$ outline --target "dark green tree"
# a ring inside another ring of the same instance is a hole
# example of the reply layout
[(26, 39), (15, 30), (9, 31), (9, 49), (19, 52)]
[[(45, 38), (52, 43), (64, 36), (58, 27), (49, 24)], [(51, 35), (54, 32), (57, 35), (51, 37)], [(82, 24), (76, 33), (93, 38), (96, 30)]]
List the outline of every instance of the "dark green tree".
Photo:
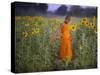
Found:
[(67, 6), (65, 5), (61, 5), (55, 12), (56, 14), (61, 15), (63, 16), (67, 14)]

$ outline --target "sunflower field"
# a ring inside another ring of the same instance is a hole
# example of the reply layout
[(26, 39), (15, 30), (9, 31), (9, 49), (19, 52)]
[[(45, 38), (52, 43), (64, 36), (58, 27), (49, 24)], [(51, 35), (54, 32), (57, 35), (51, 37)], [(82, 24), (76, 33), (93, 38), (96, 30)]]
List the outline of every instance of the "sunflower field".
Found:
[(54, 43), (52, 41), (50, 37), (52, 35), (54, 35), (57, 28), (59, 24), (63, 22), (64, 18), (63, 17), (51, 18), (39, 16), (15, 16), (15, 23), (16, 43), (16, 52), (15, 56), (16, 61), (15, 66), (16, 72), (27, 72), (48, 71), (65, 70), (82, 69), (96, 68), (97, 66), (97, 19), (95, 16), (91, 17), (81, 17), (83, 18), (72, 17), (71, 22), (69, 25), (69, 30), (71, 38), (71, 42), (73, 54), (72, 60), (70, 64), (63, 63), (59, 58), (58, 53), (60, 41), (60, 39), (56, 39)]

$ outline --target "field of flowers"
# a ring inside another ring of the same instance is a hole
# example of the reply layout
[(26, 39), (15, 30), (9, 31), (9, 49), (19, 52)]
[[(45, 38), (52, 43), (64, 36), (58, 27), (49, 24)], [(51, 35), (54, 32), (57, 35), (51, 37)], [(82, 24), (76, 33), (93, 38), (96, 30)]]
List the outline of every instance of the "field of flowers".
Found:
[(16, 67), (15, 65), (16, 72), (28, 72), (45, 71), (49, 71), (64, 70), (79, 69), (96, 68), (97, 66), (97, 20), (95, 16), (93, 17), (88, 18), (86, 17), (81, 18), (73, 17), (72, 18), (71, 22), (69, 26), (69, 29), (71, 37), (71, 42), (72, 46), (73, 54), (72, 60), (70, 64), (62, 63), (58, 56), (59, 45), (60, 43), (60, 39), (55, 39), (57, 40), (53, 43), (50, 37), (52, 34), (53, 36), (59, 24), (63, 22), (64, 18), (56, 17), (58, 18), (50, 18), (38, 16), (33, 16), (35, 17), (29, 16), (16, 16), (15, 19), (16, 40), (16, 58), (15, 63), (16, 61)]

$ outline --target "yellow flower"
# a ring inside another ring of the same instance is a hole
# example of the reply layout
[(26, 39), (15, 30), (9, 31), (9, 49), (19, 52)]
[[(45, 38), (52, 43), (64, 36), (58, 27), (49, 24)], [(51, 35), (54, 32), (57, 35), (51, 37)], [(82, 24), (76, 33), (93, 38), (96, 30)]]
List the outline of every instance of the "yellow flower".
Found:
[(73, 31), (76, 31), (77, 27), (77, 24), (72, 24), (74, 25), (71, 25), (70, 29)]
[(28, 33), (29, 32), (26, 31), (22, 32), (22, 35), (25, 37), (29, 36), (28, 35)]
[(89, 28), (93, 29), (95, 25), (91, 22), (89, 24)]
[(81, 19), (81, 24), (84, 25), (88, 25), (88, 23), (89, 23), (87, 18), (85, 17)]
[(38, 34), (39, 32), (39, 28), (36, 28), (35, 33)]
[(89, 21), (87, 21), (85, 25), (89, 26), (87, 25), (89, 25)]
[(33, 36), (34, 34), (38, 34), (40, 31), (40, 29), (38, 28), (34, 28), (36, 27), (32, 28), (32, 32)]
[(87, 22), (85, 22), (84, 21), (80, 23), (83, 25), (84, 25), (88, 26), (89, 24), (88, 20)]
[(83, 16), (82, 21), (87, 22), (88, 20), (85, 16), (84, 18)]

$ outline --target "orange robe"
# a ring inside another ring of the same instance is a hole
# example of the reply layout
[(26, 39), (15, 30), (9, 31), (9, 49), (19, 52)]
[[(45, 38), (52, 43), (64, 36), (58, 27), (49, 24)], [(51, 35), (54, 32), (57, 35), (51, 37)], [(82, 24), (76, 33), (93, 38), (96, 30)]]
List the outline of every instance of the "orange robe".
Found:
[(70, 34), (68, 29), (68, 25), (64, 23), (63, 22), (63, 26), (61, 26), (61, 41), (60, 46), (59, 55), (62, 61), (65, 61), (67, 59), (71, 61), (72, 57), (72, 51), (71, 47)]

